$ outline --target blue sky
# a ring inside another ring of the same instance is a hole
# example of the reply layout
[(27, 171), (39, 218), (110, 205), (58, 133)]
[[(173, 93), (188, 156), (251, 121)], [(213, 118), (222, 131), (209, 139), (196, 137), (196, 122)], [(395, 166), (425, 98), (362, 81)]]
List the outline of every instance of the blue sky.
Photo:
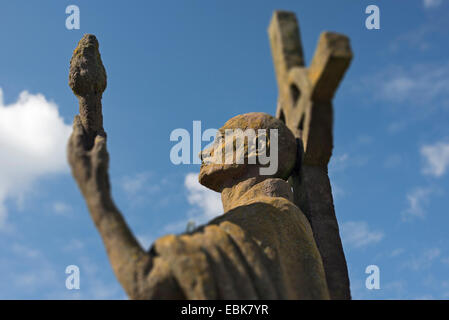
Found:
[[(15, 1), (1, 2), (0, 12), (2, 48), (0, 58), (0, 243), (0, 298), (39, 299), (122, 299), (126, 297), (113, 275), (104, 249), (65, 161), (65, 145), (72, 120), (78, 109), (77, 101), (67, 84), (69, 61), (73, 50), (84, 33), (93, 33), (99, 39), (103, 62), (108, 73), (108, 85), (103, 98), (104, 119), (111, 159), (110, 171), (114, 197), (132, 229), (145, 246), (166, 233), (183, 231), (190, 218), (200, 223), (221, 212), (219, 196), (196, 184), (197, 165), (173, 165), (170, 161), (170, 132), (178, 127), (192, 131), (192, 121), (201, 120), (203, 129), (218, 128), (228, 119), (238, 114), (257, 111), (275, 114), (277, 90), (266, 29), (274, 9), (294, 10), (299, 20), (306, 61), (310, 63), (320, 32), (327, 30), (340, 32), (350, 36), (355, 57), (335, 98), (334, 151), (329, 170), (350, 276), (353, 298), (358, 299), (449, 299), (449, 246), (446, 227), (449, 223), (447, 190), (449, 179), (449, 43), (449, 4), (447, 0), (373, 1), (238, 1), (44, 1)], [(381, 14), (381, 30), (367, 30), (365, 9), (368, 4), (378, 4)], [(79, 5), (81, 13), (81, 30), (67, 30), (65, 8), (71, 4)], [(380, 290), (365, 289), (365, 268), (372, 263), (380, 267)], [(67, 290), (65, 268), (71, 264), (80, 266), (81, 290)]]

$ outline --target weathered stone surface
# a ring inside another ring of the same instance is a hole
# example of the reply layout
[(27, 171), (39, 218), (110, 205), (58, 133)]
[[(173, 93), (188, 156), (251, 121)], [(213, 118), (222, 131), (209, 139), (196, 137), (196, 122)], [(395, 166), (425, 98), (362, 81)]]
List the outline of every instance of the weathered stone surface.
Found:
[(312, 99), (320, 101), (330, 101), (333, 97), (345, 73), (349, 66), (353, 56), (349, 38), (344, 35), (332, 32), (323, 32), (320, 37), (313, 59), (308, 69), (308, 74), (313, 90)]
[(304, 66), (304, 59), (297, 19), (294, 13), (286, 11), (276, 11), (272, 18), (268, 31), (277, 79), (279, 88), (283, 88), (288, 75), (289, 70), (294, 67), (299, 67)]
[(349, 281), (346, 263), (341, 243), (327, 171), (328, 163), (332, 154), (333, 144), (333, 115), (332, 98), (352, 59), (352, 53), (349, 40), (345, 35), (329, 32), (322, 33), (315, 54), (309, 67), (305, 67), (298, 25), (293, 13), (276, 10), (268, 29), (279, 92), (276, 116), (284, 122), (304, 147), (304, 156), (300, 170), (293, 171), (291, 181), (294, 191), (294, 202), (306, 215), (311, 223), (315, 240), (322, 256), (331, 298), (336, 299), (350, 299)]
[[(271, 197), (282, 197), (292, 202), (293, 202), (293, 193), (289, 184), (285, 183), (285, 181), (281, 179), (268, 179), (258, 182), (261, 178), (253, 177), (231, 187), (224, 188), (222, 191), (222, 200), (225, 212), (230, 210), (248, 201), (248, 200), (256, 198), (261, 195)], [(251, 186), (255, 185), (250, 188), (247, 186)]]
[[(299, 209), (285, 198), (260, 195), (247, 199), (231, 210), (190, 234), (178, 236), (167, 236), (156, 241), (153, 250), (156, 256), (166, 261), (172, 272), (167, 276), (177, 280), (178, 289), (189, 299), (328, 299), (329, 295), (320, 256), (313, 239), (313, 235), (308, 221)], [(248, 189), (249, 195), (259, 194)], [(156, 278), (161, 275), (153, 274)]]
[[(302, 210), (310, 222), (318, 248), (322, 257), (323, 263), (325, 267), (327, 280), (332, 299), (348, 299), (350, 296), (348, 274), (339, 232), (339, 228), (335, 214), (330, 182), (327, 172), (323, 168), (315, 166), (303, 166), (299, 178), (293, 180), (293, 184), (295, 191), (295, 203), (302, 203)], [(299, 180), (302, 183), (296, 184)]]
[(86, 143), (89, 148), (93, 146), (94, 138), (97, 134), (104, 134), (103, 126), (102, 107), (101, 100), (102, 94), (106, 88), (107, 82), (106, 72), (101, 59), (98, 42), (95, 36), (90, 34), (85, 34), (74, 51), (70, 62), (69, 81), (69, 85), (74, 93), (79, 98), (79, 105), (80, 119), (83, 127), (87, 135)]
[[(278, 129), (278, 169), (275, 174), (269, 176), (273, 177), (287, 179), (296, 161), (296, 144), (294, 136), (283, 122), (265, 113), (257, 113), (255, 112), (236, 116), (227, 121), (223, 127), (219, 129), (219, 136), (224, 136), (226, 130), (231, 130), (240, 129), (244, 132), (247, 128), (255, 130), (257, 139), (257, 130), (262, 129)], [(245, 160), (243, 164), (237, 164), (235, 160), (230, 164), (226, 164), (223, 157), (223, 164), (216, 164), (212, 163), (208, 164), (203, 161), (199, 176), (199, 182), (203, 185), (220, 193), (226, 187), (251, 177), (259, 175), (259, 169), (262, 165), (258, 163), (256, 164), (248, 164), (248, 155), (247, 144), (245, 141)], [(216, 143), (213, 148), (222, 150), (222, 155), (225, 155), (225, 143), (216, 139)], [(270, 138), (268, 135), (268, 148), (270, 144)], [(256, 156), (256, 154), (251, 154), (251, 156)]]

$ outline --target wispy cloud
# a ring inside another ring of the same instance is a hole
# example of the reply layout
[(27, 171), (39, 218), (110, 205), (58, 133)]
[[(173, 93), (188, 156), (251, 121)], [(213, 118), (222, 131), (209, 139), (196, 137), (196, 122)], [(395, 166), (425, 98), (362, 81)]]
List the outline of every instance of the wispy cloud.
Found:
[(431, 249), (426, 249), (423, 253), (418, 256), (414, 256), (410, 259), (406, 261), (405, 262), (403, 266), (414, 271), (419, 271), (430, 267), (433, 263), (441, 254), (441, 250), (438, 248), (429, 248)]
[(62, 201), (56, 201), (52, 203), (52, 208), (53, 212), (57, 215), (64, 216), (68, 216), (72, 211), (72, 206)]
[(425, 165), (423, 169), (423, 173), (429, 175), (436, 177), (440, 177), (445, 174), (447, 169), (449, 166), (449, 143), (442, 142), (438, 142), (430, 145), (425, 145), (421, 147), (420, 152), (423, 157), (425, 161)]
[(407, 291), (407, 282), (403, 280), (397, 280), (389, 282), (388, 282), (383, 286), (383, 290), (389, 292), (390, 296), (395, 296), (399, 298), (400, 300), (400, 297), (404, 297), (404, 293), (408, 292)]
[(86, 299), (116, 299), (121, 294), (122, 290), (119, 285), (116, 281), (112, 282), (104, 281), (103, 271), (96, 263), (92, 261), (90, 257), (86, 255), (80, 258), (80, 268), (81, 286), (81, 290), (79, 290), (79, 295), (73, 298)]
[(128, 195), (129, 196), (134, 196), (140, 192), (141, 192), (143, 188), (145, 188), (148, 181), (151, 175), (149, 172), (142, 172), (129, 176), (124, 176), (122, 180), (122, 185), (121, 183), (122, 188)]
[(17, 255), (28, 258), (36, 258), (41, 256), (41, 255), (40, 251), (28, 247), (18, 243), (14, 243), (12, 246), (12, 251)]
[[(409, 25), (406, 31), (390, 39), (390, 43), (388, 47), (390, 52), (382, 51), (386, 53), (392, 53), (401, 59), (401, 56), (405, 54), (409, 56), (415, 53), (421, 54), (424, 52), (437, 52), (444, 49), (445, 47), (444, 41), (438, 41), (446, 38), (449, 33), (449, 15), (447, 10), (439, 10), (437, 15), (428, 16), (424, 16), (421, 23), (417, 22)], [(429, 6), (426, 6), (426, 9), (432, 8), (436, 8), (444, 2), (430, 1)], [(437, 6), (432, 6), (433, 4), (437, 4)]]
[(68, 244), (63, 247), (63, 251), (71, 252), (76, 251), (82, 250), (85, 246), (84, 242), (78, 239), (71, 239)]
[(337, 183), (334, 180), (333, 182), (332, 180), (331, 185), (332, 192), (334, 199), (340, 198), (345, 196), (346, 194), (345, 190)]
[[(24, 245), (20, 243), (14, 243), (11, 247), (12, 256), (9, 257), (10, 262), (8, 267), (4, 266), (5, 270), (2, 270), (2, 273), (9, 274), (8, 281), (8, 290), (11, 291), (17, 290), (27, 294), (34, 294), (40, 290), (44, 290), (48, 292), (49, 289), (57, 287), (58, 283), (58, 278), (54, 267), (42, 251), (27, 245)], [(12, 264), (14, 267), (10, 268)]]
[(48, 174), (62, 172), (67, 170), (65, 151), (67, 140), (71, 131), (71, 126), (64, 123), (60, 115), (56, 104), (48, 100), (41, 94), (33, 94), (23, 91), (16, 102), (6, 106), (3, 101), (3, 92), (0, 87), (0, 228), (6, 225), (7, 209), (5, 205), (5, 200), (11, 198), (19, 201), (24, 198), (24, 194), (29, 191), (32, 184), (39, 178)]
[(396, 257), (404, 253), (405, 250), (402, 248), (396, 248), (398, 249), (394, 249), (390, 254), (390, 257)]
[(437, 7), (441, 5), (443, 1), (441, 0), (423, 0), (423, 4), (425, 8), (433, 8)]
[(432, 109), (439, 105), (447, 105), (449, 101), (449, 63), (420, 64), (410, 67), (391, 66), (375, 75), (367, 81), (369, 85), (375, 88), (376, 97), (385, 100), (396, 103), (406, 103), (410, 105), (418, 105), (423, 108)]
[(132, 208), (143, 206), (150, 206), (154, 208), (160, 208), (174, 205), (180, 200), (177, 190), (180, 189), (179, 182), (180, 177), (164, 173), (164, 175), (151, 171), (143, 171), (123, 176), (116, 181), (115, 181), (120, 188), (123, 194), (126, 198), (126, 205)]
[(387, 168), (394, 168), (399, 166), (403, 161), (403, 159), (401, 155), (397, 154), (392, 154), (387, 156), (384, 162), (384, 166)]
[(342, 171), (347, 167), (348, 163), (349, 157), (348, 153), (344, 153), (342, 154), (333, 156), (330, 161), (329, 167), (329, 171), (333, 171), (334, 172), (338, 171)]
[(344, 245), (355, 248), (359, 248), (374, 244), (380, 242), (384, 236), (383, 232), (370, 230), (370, 229), (367, 223), (363, 221), (349, 221), (344, 223), (340, 225), (341, 234)]
[(373, 143), (374, 139), (375, 140), (372, 136), (367, 135), (363, 134), (365, 135), (361, 135), (356, 138), (356, 142), (360, 145), (367, 145)]
[(131, 175), (127, 175), (122, 178), (120, 182), (120, 185), (127, 198), (131, 205), (139, 204), (152, 197), (158, 192), (161, 191), (161, 187), (162, 181), (157, 181), (156, 177), (150, 172), (147, 171), (143, 172), (139, 172)]
[(329, 172), (332, 174), (345, 171), (349, 167), (362, 167), (367, 164), (369, 160), (369, 156), (365, 155), (353, 155), (346, 152), (345, 153), (332, 156), (329, 165)]
[(408, 203), (408, 208), (402, 212), (402, 220), (407, 221), (417, 218), (424, 218), (426, 214), (426, 206), (429, 201), (429, 197), (436, 191), (432, 188), (419, 187), (410, 192), (406, 195), (406, 199)]

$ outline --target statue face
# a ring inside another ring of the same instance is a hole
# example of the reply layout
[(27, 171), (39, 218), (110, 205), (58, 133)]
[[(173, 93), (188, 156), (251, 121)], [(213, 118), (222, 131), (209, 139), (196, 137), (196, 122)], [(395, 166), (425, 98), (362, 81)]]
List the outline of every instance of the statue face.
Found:
[(201, 154), (202, 163), (206, 165), (211, 164), (257, 164), (260, 157), (268, 154), (270, 142), (266, 129), (262, 129), (256, 130), (249, 128), (244, 131), (240, 129), (225, 129), (221, 128), (218, 132), (212, 146), (202, 151)]
[(286, 126), (279, 120), (267, 114), (261, 113), (248, 113), (250, 114), (239, 115), (229, 120), (218, 132), (213, 144), (201, 152), (202, 164), (199, 179), (200, 183), (207, 187), (219, 192), (225, 187), (230, 186), (247, 178), (261, 176), (282, 178), (287, 179), (296, 161), (296, 144), (294, 136)]

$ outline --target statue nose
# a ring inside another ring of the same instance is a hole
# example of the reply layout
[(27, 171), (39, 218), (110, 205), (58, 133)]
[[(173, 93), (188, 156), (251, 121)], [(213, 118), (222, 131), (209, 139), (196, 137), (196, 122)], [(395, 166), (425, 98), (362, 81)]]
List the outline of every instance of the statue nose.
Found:
[(214, 152), (214, 147), (213, 146), (209, 146), (211, 147), (205, 149), (201, 151), (200, 151), (198, 155), (202, 162), (205, 158), (206, 159), (213, 156)]

